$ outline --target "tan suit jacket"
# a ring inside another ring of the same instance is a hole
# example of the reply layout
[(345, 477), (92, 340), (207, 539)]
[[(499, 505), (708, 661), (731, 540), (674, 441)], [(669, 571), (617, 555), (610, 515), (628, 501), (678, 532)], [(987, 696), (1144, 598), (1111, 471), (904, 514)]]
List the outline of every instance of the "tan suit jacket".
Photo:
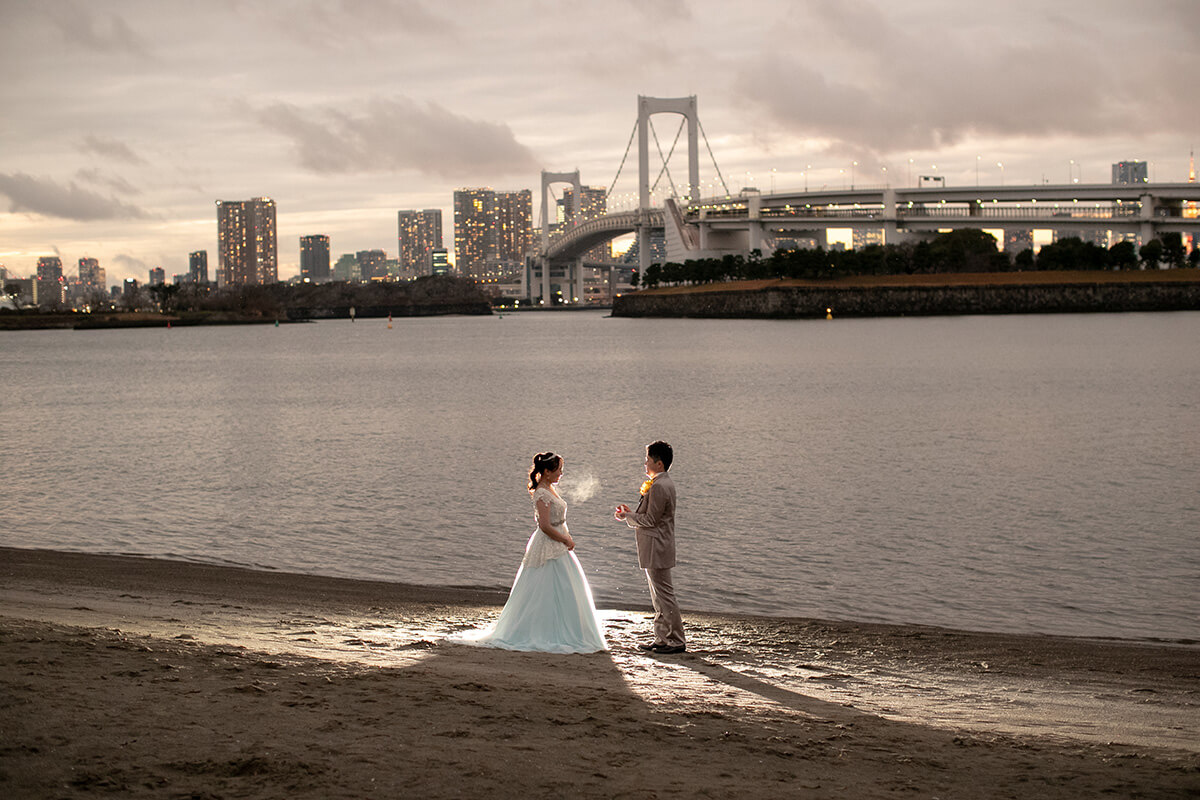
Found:
[(627, 514), (625, 520), (628, 526), (635, 529), (636, 543), (640, 569), (667, 569), (676, 565), (675, 522), (676, 489), (667, 471), (657, 476), (646, 495), (642, 496), (636, 510)]

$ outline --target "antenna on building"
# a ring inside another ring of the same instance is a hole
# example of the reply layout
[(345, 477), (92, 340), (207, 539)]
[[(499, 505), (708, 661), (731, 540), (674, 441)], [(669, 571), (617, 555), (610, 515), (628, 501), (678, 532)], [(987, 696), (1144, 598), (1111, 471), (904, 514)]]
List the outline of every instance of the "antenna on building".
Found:
[(1189, 167), (1189, 176), (1188, 183), (1196, 183), (1196, 175), (1194, 159), (1194, 145), (1193, 145), (1190, 152)]

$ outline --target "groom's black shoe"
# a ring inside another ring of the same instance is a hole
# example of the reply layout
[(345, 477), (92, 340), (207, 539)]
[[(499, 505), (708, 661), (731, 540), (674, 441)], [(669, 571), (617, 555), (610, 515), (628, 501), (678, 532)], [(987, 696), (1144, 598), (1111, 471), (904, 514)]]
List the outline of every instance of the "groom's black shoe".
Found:
[(654, 653), (668, 655), (682, 653), (686, 651), (686, 645), (679, 645), (675, 646), (664, 644), (656, 644), (647, 649)]
[(665, 644), (655, 643), (641, 643), (637, 645), (639, 649), (644, 651), (653, 652), (658, 648), (667, 646)]

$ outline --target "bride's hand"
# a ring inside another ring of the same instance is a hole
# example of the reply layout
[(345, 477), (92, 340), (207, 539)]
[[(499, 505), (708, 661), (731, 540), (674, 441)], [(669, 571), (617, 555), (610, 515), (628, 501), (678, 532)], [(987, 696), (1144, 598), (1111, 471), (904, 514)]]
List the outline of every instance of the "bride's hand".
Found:
[(575, 543), (572, 537), (567, 533), (565, 543), (569, 551), (575, 549)]

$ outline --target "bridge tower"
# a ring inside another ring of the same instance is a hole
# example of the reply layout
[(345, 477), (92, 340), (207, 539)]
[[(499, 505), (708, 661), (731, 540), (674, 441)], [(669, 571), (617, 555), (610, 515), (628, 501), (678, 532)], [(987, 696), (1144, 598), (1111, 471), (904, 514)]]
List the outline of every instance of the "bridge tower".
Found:
[(697, 99), (695, 95), (682, 98), (652, 98), (638, 95), (639, 179), (639, 213), (642, 218), (637, 227), (637, 238), (639, 250), (639, 273), (644, 275), (651, 263), (649, 241), (650, 227), (648, 217), (650, 205), (649, 148), (649, 120), (652, 115), (658, 113), (673, 113), (682, 115), (687, 119), (688, 133), (688, 159), (689, 199), (692, 203), (699, 199), (699, 152)]
[[(582, 189), (579, 169), (569, 172), (554, 172), (542, 171), (541, 206), (541, 219), (542, 223), (541, 236), (541, 288), (540, 295), (546, 304), (550, 304), (550, 277), (551, 265), (546, 255), (549, 245), (549, 187), (556, 183), (570, 183), (573, 187), (573, 219), (578, 221), (580, 217), (580, 204), (582, 197)], [(583, 297), (581, 266), (578, 261), (568, 267), (568, 280), (571, 287), (571, 296)]]

